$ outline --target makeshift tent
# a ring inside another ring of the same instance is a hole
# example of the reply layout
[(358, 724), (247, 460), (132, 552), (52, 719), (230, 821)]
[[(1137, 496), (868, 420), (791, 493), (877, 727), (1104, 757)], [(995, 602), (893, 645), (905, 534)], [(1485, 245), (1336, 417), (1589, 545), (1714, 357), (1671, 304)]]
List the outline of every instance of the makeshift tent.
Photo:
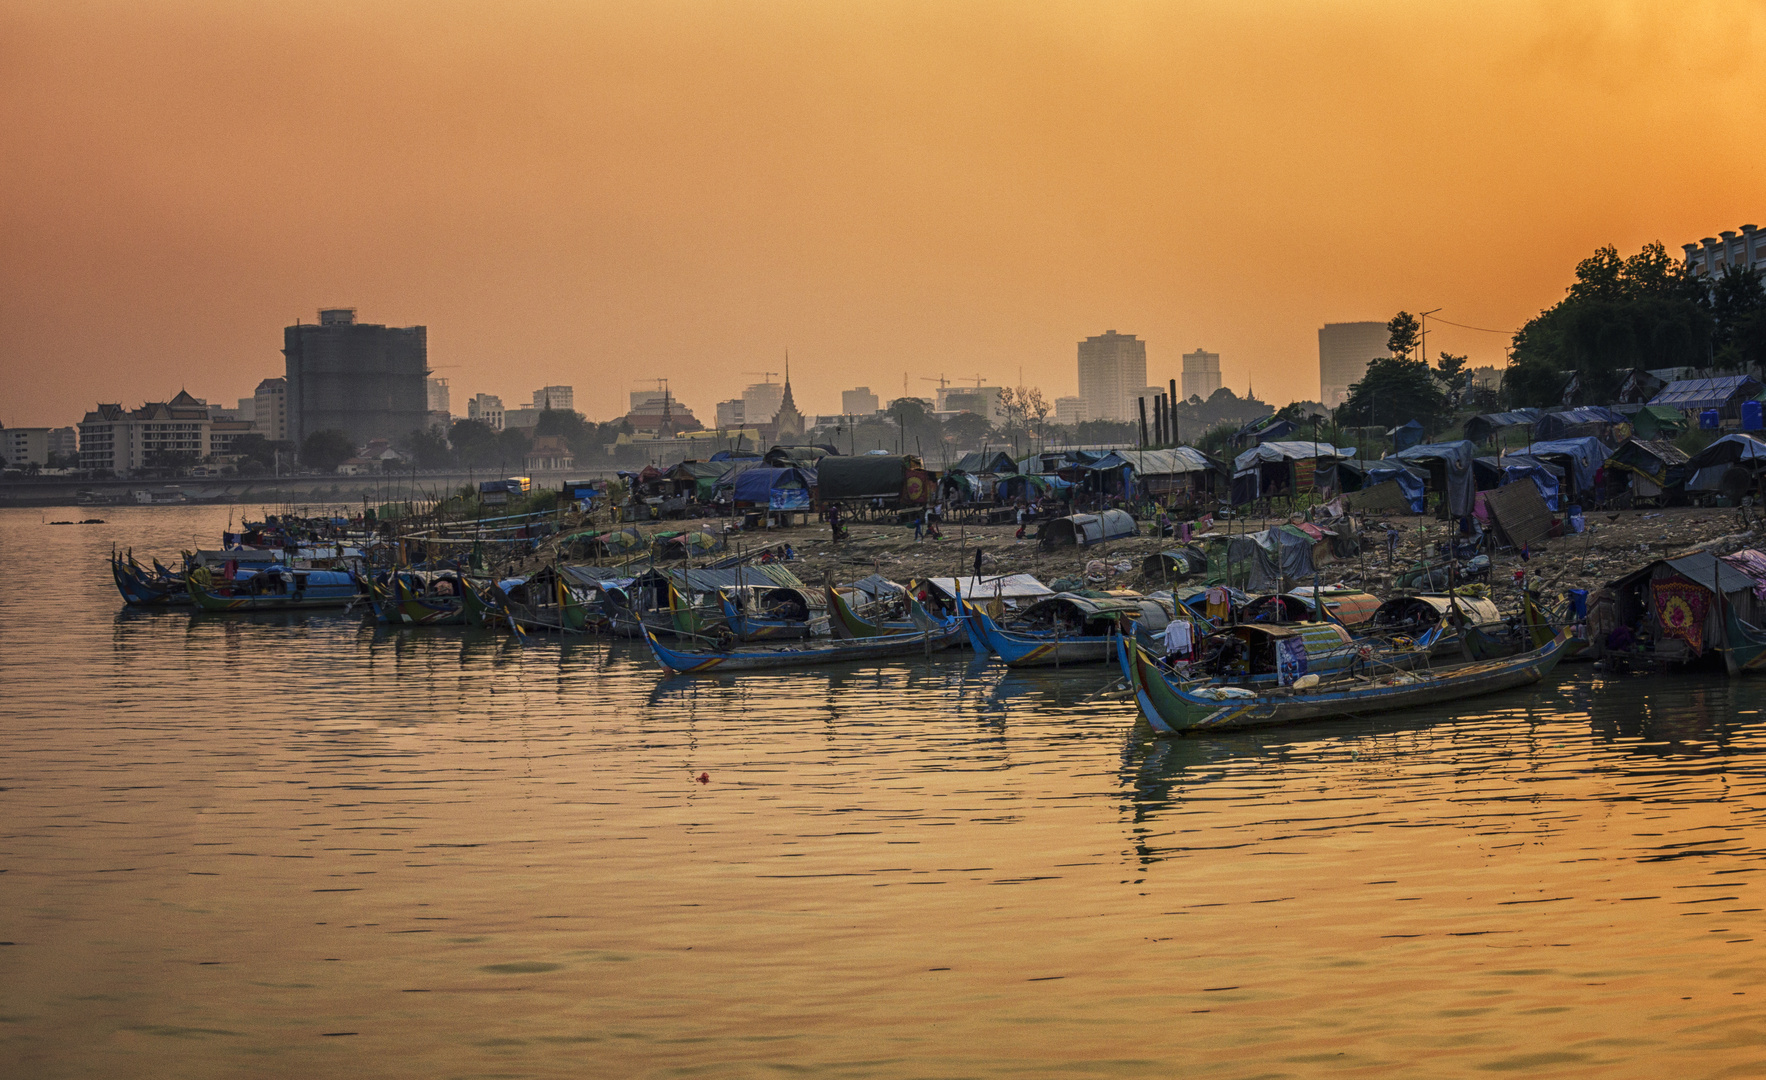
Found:
[(819, 499), (824, 503), (848, 500), (865, 500), (878, 498), (893, 500), (900, 499), (910, 470), (918, 464), (918, 459), (908, 456), (890, 455), (878, 456), (862, 455), (858, 456), (831, 456), (822, 458), (817, 470)]
[(711, 455), (709, 461), (720, 463), (743, 460), (761, 460), (761, 455), (757, 450), (743, 449), (721, 450)]
[(1480, 414), (1466, 421), (1463, 432), (1465, 438), (1476, 443), (1485, 443), (1505, 430), (1523, 426), (1529, 428), (1538, 421), (1541, 411), (1532, 407), (1506, 412)]
[(1610, 438), (1616, 426), (1627, 422), (1624, 416), (1610, 409), (1597, 406), (1587, 406), (1549, 411), (1541, 416), (1532, 429), (1534, 442), (1557, 440), (1589, 436)]
[(821, 459), (830, 456), (838, 456), (838, 451), (833, 447), (819, 444), (801, 445), (786, 445), (780, 444), (771, 448), (762, 456), (766, 464), (775, 467), (789, 467), (814, 468)]
[(1689, 492), (1722, 492), (1733, 497), (1745, 494), (1761, 471), (1766, 469), (1766, 441), (1749, 434), (1739, 433), (1721, 437), (1685, 462), (1684, 489)]
[(1371, 508), (1384, 502), (1370, 497), (1376, 494), (1373, 489), (1379, 485), (1393, 482), (1402, 494), (1404, 505), (1411, 513), (1420, 514), (1424, 512), (1427, 487), (1427, 479), (1424, 473), (1410, 468), (1392, 459), (1382, 459), (1377, 462), (1369, 463), (1365, 471), (1361, 497), (1351, 500), (1357, 508)]
[(1057, 475), (1021, 474), (1000, 478), (994, 485), (996, 499), (1001, 502), (1010, 502), (1021, 498), (1027, 501), (1059, 494), (1065, 490), (1072, 489), (1075, 485)]
[(773, 468), (764, 466), (746, 471), (736, 477), (733, 491), (735, 504), (767, 508), (771, 510), (796, 510), (809, 508), (811, 501), (811, 489), (817, 485), (817, 475), (814, 470), (792, 467)]
[(1211, 492), (1215, 489), (1214, 478), (1225, 473), (1226, 465), (1191, 447), (1182, 446), (1166, 449), (1130, 450), (1116, 451), (1098, 460), (1090, 467), (1100, 470), (1128, 466), (1149, 495), (1156, 497), (1182, 492)]
[(1199, 540), (1208, 554), (1208, 575), (1205, 582), (1210, 585), (1224, 585), (1259, 593), (1272, 591), (1279, 586), (1280, 577), (1272, 546), (1267, 548), (1256, 537), (1268, 538), (1265, 533), (1238, 535), (1208, 535)]
[(1425, 437), (1425, 429), (1418, 421), (1413, 419), (1391, 430), (1388, 434), (1392, 438), (1395, 449), (1402, 450), (1410, 448), (1420, 444)]
[(1594, 490), (1596, 475), (1611, 454), (1611, 449), (1597, 438), (1582, 437), (1571, 439), (1536, 441), (1520, 451), (1522, 455), (1562, 466), (1571, 482), (1571, 491), (1578, 493)]
[(1559, 501), (1564, 469), (1523, 455), (1510, 455), (1501, 459), (1502, 469), (1502, 486), (1523, 481), (1532, 482), (1549, 509), (1555, 511), (1561, 509)]
[(1685, 478), (1688, 455), (1669, 442), (1648, 440), (1635, 437), (1623, 441), (1606, 460), (1607, 467), (1632, 474), (1632, 491), (1635, 496), (1651, 498), (1660, 496), (1665, 489), (1681, 486)]
[(974, 474), (1014, 474), (1020, 471), (1016, 462), (1005, 451), (975, 451), (965, 454), (946, 470), (946, 474), (960, 472)]
[(1432, 486), (1443, 494), (1443, 502), (1449, 513), (1456, 517), (1472, 513), (1475, 486), (1472, 474), (1472, 463), (1475, 456), (1475, 446), (1468, 439), (1454, 442), (1423, 444), (1401, 451), (1394, 456), (1400, 461), (1424, 467), (1428, 470)]
[(728, 471), (730, 466), (723, 462), (683, 461), (667, 471), (666, 478), (674, 483), (676, 492), (687, 495), (702, 501), (709, 501), (720, 478)]
[(1297, 441), (1272, 441), (1247, 449), (1233, 459), (1232, 501), (1235, 506), (1262, 497), (1293, 494), (1314, 489), (1316, 472), (1320, 463), (1354, 456), (1353, 448), (1338, 448), (1327, 442)]
[(1647, 440), (1670, 439), (1685, 430), (1687, 425), (1685, 414), (1670, 407), (1647, 405), (1639, 408), (1631, 417), (1634, 436)]
[(1686, 413), (1717, 409), (1725, 418), (1738, 419), (1740, 402), (1756, 398), (1761, 393), (1762, 384), (1751, 376), (1739, 375), (1714, 378), (1685, 379), (1672, 382), (1647, 403), (1651, 406), (1668, 407)]
[(1732, 562), (1718, 558), (1708, 552), (1699, 552), (1679, 558), (1654, 562), (1606, 586), (1614, 598), (1616, 624), (1635, 627), (1648, 623), (1659, 658), (1678, 661), (1690, 660), (1721, 646), (1725, 636), (1714, 589), (1723, 593), (1723, 605), (1751, 624), (1760, 625), (1762, 604), (1758, 594), (1760, 583)]
[(1132, 517), (1123, 510), (1109, 509), (1097, 514), (1076, 514), (1046, 522), (1040, 532), (1041, 547), (1087, 546), (1138, 534), (1138, 527)]

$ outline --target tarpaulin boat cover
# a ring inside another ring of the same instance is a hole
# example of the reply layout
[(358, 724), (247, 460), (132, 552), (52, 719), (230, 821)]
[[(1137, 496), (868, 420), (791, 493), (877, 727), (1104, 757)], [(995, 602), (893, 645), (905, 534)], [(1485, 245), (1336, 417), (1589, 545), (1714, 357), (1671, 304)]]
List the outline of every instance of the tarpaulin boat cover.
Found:
[(1592, 436), (1572, 439), (1536, 441), (1523, 449), (1520, 454), (1531, 457), (1559, 457), (1568, 459), (1572, 491), (1578, 492), (1590, 490), (1595, 486), (1595, 475), (1613, 451), (1603, 443)]
[(1443, 468), (1446, 482), (1444, 497), (1450, 513), (1456, 517), (1468, 515), (1472, 512), (1475, 492), (1472, 470), (1473, 461), (1476, 455), (1475, 445), (1467, 439), (1452, 442), (1423, 444), (1411, 447), (1394, 455), (1398, 460), (1410, 463), (1437, 463)]
[(894, 499), (900, 496), (908, 475), (909, 459), (898, 455), (825, 456), (818, 464), (819, 496), (822, 501), (881, 498)]

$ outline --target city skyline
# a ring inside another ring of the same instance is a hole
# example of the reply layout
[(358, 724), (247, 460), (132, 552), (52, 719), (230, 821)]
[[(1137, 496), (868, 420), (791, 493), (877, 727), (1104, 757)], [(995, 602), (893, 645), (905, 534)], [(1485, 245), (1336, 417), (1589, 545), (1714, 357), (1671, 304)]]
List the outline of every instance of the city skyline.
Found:
[[(432, 367), (464, 396), (574, 383), (579, 412), (610, 417), (636, 379), (661, 374), (702, 414), (792, 353), (797, 400), (828, 409), (855, 382), (893, 398), (902, 378), (965, 372), (1072, 396), (1071, 342), (1110, 326), (1132, 327), (1149, 345), (1149, 374), (1176, 370), (1197, 341), (1221, 355), (1223, 384), (1277, 401), (1313, 397), (1318, 326), (1432, 309), (1429, 346), (1500, 366), (1509, 331), (1562, 296), (1576, 262), (1600, 245), (1681, 247), (1757, 219), (1762, 198), (1741, 132), (1756, 115), (1751, 52), (1731, 66), (1704, 63), (1704, 44), (1766, 30), (1766, 14), (1712, 5), (1659, 14), (1603, 4), (1458, 12), (1379, 3), (1327, 13), (1293, 3), (1252, 10), (1030, 5), (966, 11), (784, 4), (768, 11), (551, 9), (499, 21), (462, 9), (418, 21), (393, 6), (327, 14), (195, 3), (173, 10), (16, 6), (5, 15), (8, 167), (0, 176), (8, 329), (0, 338), (0, 423), (67, 425), (97, 400), (152, 401), (177, 385), (221, 399), (279, 372), (279, 329), (323, 306), (353, 304), (389, 325), (430, 327)], [(283, 53), (336, 17), (342, 30), (291, 65)], [(1453, 40), (1447, 58), (1416, 55), (1414, 42)], [(1705, 147), (1701, 169), (1684, 169), (1687, 146)]]

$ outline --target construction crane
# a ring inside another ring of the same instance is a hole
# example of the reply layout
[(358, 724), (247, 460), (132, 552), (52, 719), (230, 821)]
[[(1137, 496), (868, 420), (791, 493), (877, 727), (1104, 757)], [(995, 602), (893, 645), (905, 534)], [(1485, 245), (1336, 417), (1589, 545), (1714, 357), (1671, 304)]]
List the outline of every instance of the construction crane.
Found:
[(778, 372), (764, 371), (743, 371), (742, 374), (758, 374), (762, 375), (765, 382), (770, 382), (772, 376), (778, 375)]
[(941, 390), (948, 385), (949, 380), (941, 373), (938, 377), (921, 377), (921, 381), (937, 382)]

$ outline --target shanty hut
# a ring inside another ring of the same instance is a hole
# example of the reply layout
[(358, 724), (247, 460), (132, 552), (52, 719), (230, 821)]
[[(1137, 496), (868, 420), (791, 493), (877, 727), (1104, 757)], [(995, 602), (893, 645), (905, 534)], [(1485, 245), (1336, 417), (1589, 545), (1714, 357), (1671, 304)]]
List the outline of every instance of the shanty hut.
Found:
[(1646, 405), (1638, 408), (1630, 417), (1633, 435), (1646, 440), (1671, 439), (1687, 429), (1686, 415), (1677, 409), (1662, 406)]
[(710, 502), (718, 481), (730, 468), (729, 463), (719, 462), (688, 460), (675, 465), (666, 471), (665, 477), (673, 486), (673, 493), (686, 495), (696, 501)]
[(1192, 502), (1211, 495), (1218, 489), (1219, 479), (1227, 473), (1225, 464), (1192, 447), (1181, 446), (1176, 448), (1115, 451), (1094, 463), (1091, 468), (1102, 470), (1127, 466), (1142, 492), (1157, 500), (1176, 499), (1181, 502)]
[(1468, 439), (1454, 442), (1423, 444), (1401, 451), (1394, 456), (1398, 461), (1427, 470), (1430, 490), (1441, 493), (1443, 506), (1451, 516), (1464, 516), (1472, 512), (1476, 488), (1473, 473), (1474, 445)]
[(965, 454), (945, 470), (946, 474), (959, 472), (974, 475), (986, 474), (990, 475), (1015, 474), (1020, 471), (1017, 463), (1006, 451), (974, 451)]
[(794, 467), (814, 469), (823, 458), (838, 455), (838, 451), (833, 447), (819, 444), (797, 445), (781, 445), (772, 446), (762, 457), (766, 465), (774, 467)]
[(1571, 491), (1575, 493), (1590, 492), (1596, 488), (1597, 475), (1612, 452), (1608, 445), (1593, 437), (1582, 437), (1570, 439), (1537, 441), (1521, 450), (1522, 455), (1564, 468)]
[(733, 490), (733, 502), (738, 509), (749, 507), (778, 511), (807, 510), (811, 505), (813, 491), (817, 484), (817, 474), (815, 470), (792, 466), (782, 467), (760, 466), (736, 475)]
[(1480, 445), (1496, 442), (1502, 433), (1517, 428), (1531, 429), (1541, 416), (1541, 411), (1532, 407), (1505, 412), (1480, 414), (1467, 420), (1463, 428), (1464, 438)]
[(1426, 431), (1424, 427), (1418, 420), (1413, 419), (1392, 429), (1387, 434), (1392, 440), (1395, 451), (1402, 451), (1421, 444), (1426, 437)]
[(1039, 542), (1044, 549), (1072, 546), (1084, 547), (1137, 535), (1138, 527), (1132, 516), (1122, 510), (1108, 509), (1096, 514), (1075, 514), (1045, 522), (1039, 532)]
[(1758, 398), (1762, 390), (1762, 383), (1750, 375), (1730, 376), (1679, 380), (1669, 384), (1647, 403), (1652, 406), (1668, 407), (1690, 415), (1715, 409), (1723, 420), (1739, 420), (1741, 402)]
[(1354, 457), (1353, 448), (1340, 449), (1327, 442), (1299, 441), (1264, 442), (1234, 457), (1231, 488), (1233, 505), (1241, 505), (1259, 498), (1295, 494), (1316, 490), (1321, 470), (1342, 459)]
[(1612, 600), (1610, 617), (1603, 602), (1597, 602), (1590, 618), (1590, 644), (1600, 649), (1616, 644), (1615, 629), (1626, 628), (1625, 640), (1644, 638), (1652, 642), (1656, 658), (1670, 662), (1689, 663), (1718, 652), (1724, 644), (1724, 626), (1715, 597), (1721, 590), (1724, 606), (1752, 625), (1761, 625), (1761, 602), (1756, 594), (1763, 584), (1740, 568), (1756, 564), (1737, 558), (1738, 565), (1702, 551), (1679, 558), (1658, 560), (1608, 585), (1597, 601)]
[(1615, 429), (1627, 422), (1626, 417), (1608, 408), (1597, 406), (1582, 406), (1551, 410), (1542, 415), (1533, 427), (1533, 442), (1593, 437), (1609, 443), (1615, 440)]
[(1680, 488), (1685, 482), (1688, 455), (1671, 442), (1650, 440), (1634, 437), (1623, 441), (1605, 461), (1610, 478), (1617, 474), (1628, 474), (1630, 493), (1634, 499), (1658, 500), (1669, 489)]
[(998, 478), (994, 484), (995, 499), (1004, 504), (1020, 499), (1027, 501), (1050, 497), (1069, 498), (1076, 485), (1056, 474), (1021, 473)]

